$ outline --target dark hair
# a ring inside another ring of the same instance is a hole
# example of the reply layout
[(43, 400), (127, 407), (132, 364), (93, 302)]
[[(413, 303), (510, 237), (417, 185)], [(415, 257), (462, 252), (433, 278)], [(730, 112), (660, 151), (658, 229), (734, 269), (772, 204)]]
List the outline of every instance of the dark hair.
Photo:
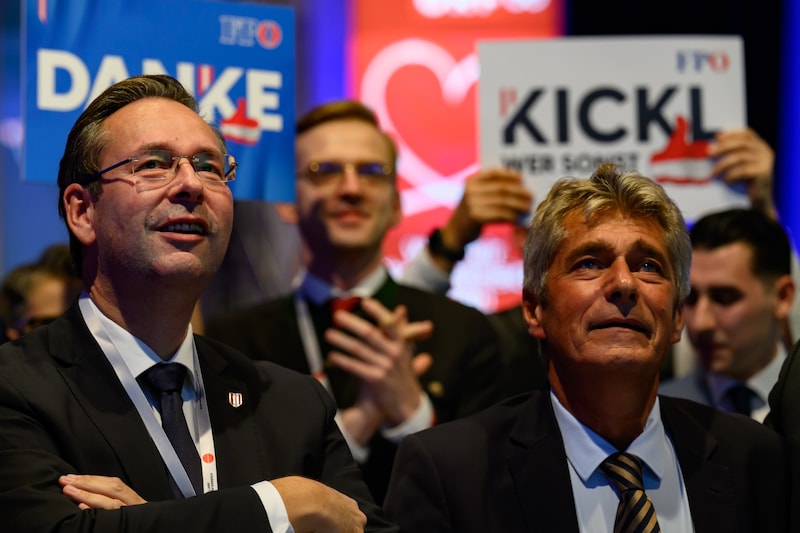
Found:
[[(59, 194), (58, 209), (61, 218), (66, 221), (66, 214), (63, 202), (65, 189), (71, 184), (80, 182), (100, 170), (99, 161), (101, 152), (107, 145), (110, 139), (103, 127), (104, 121), (115, 112), (129, 104), (145, 98), (166, 98), (177, 102), (196, 112), (198, 108), (196, 100), (176, 79), (167, 75), (143, 75), (129, 78), (109, 87), (93, 100), (76, 121), (69, 133), (63, 155), (60, 162), (58, 177)], [(70, 236), (70, 253), (77, 272), (82, 272), (82, 261), (81, 244), (74, 236), (67, 225)], [(94, 181), (86, 186), (95, 199), (101, 194), (102, 185), (100, 181)], [(222, 147), (224, 152), (224, 139), (217, 133)]]
[(386, 143), (389, 150), (393, 175), (395, 174), (397, 154), (397, 148), (392, 138), (380, 129), (380, 125), (373, 111), (362, 103), (351, 100), (341, 100), (330, 102), (314, 107), (299, 118), (296, 124), (296, 132), (298, 136), (321, 124), (335, 121), (350, 120), (362, 121), (373, 126), (380, 132)]
[(740, 208), (727, 210), (707, 215), (699, 219), (690, 230), (690, 236), (693, 249), (700, 250), (712, 250), (738, 242), (745, 243), (752, 251), (751, 272), (762, 281), (771, 281), (781, 276), (791, 274), (791, 248), (788, 236), (781, 224), (760, 211)]
[[(40, 263), (26, 263), (16, 267), (7, 274), (0, 285), (0, 322), (5, 323), (5, 326), (18, 331), (20, 334), (24, 333), (24, 325), (20, 322), (27, 311), (30, 295), (42, 282), (51, 279), (63, 280), (65, 289), (69, 289), (70, 278), (62, 272), (55, 271)], [(69, 293), (65, 293), (65, 297), (70, 298), (78, 295), (73, 291)]]

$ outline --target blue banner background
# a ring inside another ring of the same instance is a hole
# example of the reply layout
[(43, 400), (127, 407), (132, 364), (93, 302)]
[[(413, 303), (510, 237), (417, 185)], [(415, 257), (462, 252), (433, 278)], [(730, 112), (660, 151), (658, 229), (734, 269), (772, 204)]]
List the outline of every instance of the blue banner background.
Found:
[[(54, 183), (67, 132), (87, 104), (107, 86), (133, 75), (163, 73), (177, 77), (199, 100), (204, 117), (223, 128), (230, 151), (240, 163), (236, 181), (231, 184), (235, 198), (274, 201), (294, 201), (294, 188), (295, 34), (293, 9), (283, 7), (202, 0), (128, 0), (124, 2), (105, 2), (98, 0), (26, 0), (24, 17), (23, 106), (25, 137), (22, 174), (27, 181)], [(225, 124), (235, 116), (238, 105), (250, 121)]]

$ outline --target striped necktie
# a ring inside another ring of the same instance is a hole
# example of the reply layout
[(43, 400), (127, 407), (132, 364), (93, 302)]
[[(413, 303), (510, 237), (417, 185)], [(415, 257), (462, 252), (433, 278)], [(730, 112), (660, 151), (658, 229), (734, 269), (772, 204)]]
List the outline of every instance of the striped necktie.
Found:
[(603, 471), (619, 492), (620, 501), (617, 509), (614, 527), (614, 533), (651, 533), (660, 532), (654, 507), (644, 490), (642, 479), (642, 460), (634, 455), (622, 452), (618, 452), (609, 456), (601, 465)]

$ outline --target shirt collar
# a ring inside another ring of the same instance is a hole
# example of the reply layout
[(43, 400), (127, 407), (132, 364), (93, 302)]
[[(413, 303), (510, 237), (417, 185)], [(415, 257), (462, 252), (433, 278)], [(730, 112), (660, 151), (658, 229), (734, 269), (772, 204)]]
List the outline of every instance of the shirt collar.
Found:
[(348, 291), (344, 291), (332, 285), (318, 277), (310, 273), (306, 273), (299, 287), (298, 292), (306, 299), (317, 305), (321, 305), (333, 298), (356, 296), (363, 298), (372, 297), (386, 282), (388, 275), (386, 268), (382, 265), (380, 265), (354, 287)]
[[(625, 451), (639, 457), (654, 476), (660, 480), (664, 475), (668, 466), (665, 458), (670, 456), (670, 447), (660, 413), (660, 403), (657, 397), (647, 419), (643, 432), (632, 442), (626, 450), (618, 450), (603, 438), (573, 416), (559, 401), (551, 389), (550, 393), (555, 417), (561, 433), (567, 457), (575, 470), (584, 483), (597, 471), (601, 463), (611, 454), (618, 451)], [(598, 481), (605, 484), (604, 477)]]
[[(85, 291), (81, 296), (81, 305), (90, 305), (94, 310), (100, 323), (116, 346), (125, 346), (130, 348), (119, 354), (133, 377), (137, 377), (162, 360), (150, 347), (102, 313)], [(197, 375), (194, 360), (194, 343), (192, 326), (189, 324), (186, 336), (176, 352), (167, 362), (171, 363), (175, 362), (184, 365), (187, 369), (194, 390), (199, 390), (197, 383)], [(93, 336), (97, 337), (99, 333), (88, 326)]]
[[(780, 370), (787, 355), (786, 350), (782, 342), (776, 342), (776, 356), (761, 370), (746, 380), (746, 384), (758, 397), (762, 404), (766, 404), (771, 390), (774, 385), (778, 380)], [(737, 380), (721, 374), (712, 373), (708, 373), (707, 378), (714, 405), (723, 405), (725, 401), (725, 395), (729, 388), (741, 382)]]

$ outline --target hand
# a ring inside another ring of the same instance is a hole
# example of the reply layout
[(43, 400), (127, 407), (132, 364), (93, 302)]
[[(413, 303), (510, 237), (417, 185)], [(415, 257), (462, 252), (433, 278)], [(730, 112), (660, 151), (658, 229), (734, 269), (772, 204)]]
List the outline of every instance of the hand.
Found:
[[(360, 445), (365, 446), (384, 422), (385, 417), (371, 395), (369, 387), (362, 383), (359, 394), (353, 405), (340, 411), (340, 421), (346, 430), (347, 435)], [(408, 341), (417, 341), (429, 337), (433, 330), (425, 323), (416, 322), (407, 324), (401, 335)], [(426, 353), (420, 353), (413, 357), (411, 363), (414, 375), (418, 377), (426, 372), (432, 364), (432, 357)]]
[(59, 477), (59, 481), (63, 493), (77, 503), (80, 509), (84, 510), (92, 508), (109, 509), (118, 509), (124, 506), (148, 503), (118, 478), (95, 475), (80, 475), (70, 474)]
[[(362, 382), (362, 391), (356, 406), (361, 402), (369, 402), (359, 407), (374, 405), (388, 423), (393, 426), (401, 423), (413, 414), (419, 406), (422, 391), (417, 376), (427, 370), (433, 361), (429, 354), (415, 354), (414, 342), (431, 334), (433, 326), (429, 321), (409, 323), (406, 308), (400, 305), (392, 312), (373, 299), (364, 299), (361, 307), (376, 321), (375, 325), (351, 313), (338, 310), (334, 316), (334, 322), (338, 329), (329, 329), (325, 334), (326, 340), (342, 351), (332, 351), (328, 357), (329, 362), (359, 378)], [(343, 419), (347, 427), (347, 415)], [(350, 432), (354, 437), (359, 432)]]
[(501, 168), (490, 168), (479, 172), (467, 180), (461, 200), (446, 224), (442, 229), (442, 239), (446, 247), (459, 250), (479, 237), (484, 224), (501, 222), (514, 223), (531, 210), (533, 199), (531, 192), (524, 186), (522, 176), (514, 171)]
[(289, 520), (296, 533), (363, 533), (367, 519), (355, 500), (323, 484), (316, 481), (296, 476), (290, 476), (270, 481), (280, 495), (287, 511)]
[(709, 156), (717, 159), (712, 173), (720, 175), (727, 184), (742, 183), (746, 185), (752, 207), (764, 212), (773, 218), (777, 218), (777, 211), (774, 205), (772, 188), (774, 164), (774, 153), (770, 146), (750, 128), (723, 131), (717, 134), (714, 142), (709, 147)]

